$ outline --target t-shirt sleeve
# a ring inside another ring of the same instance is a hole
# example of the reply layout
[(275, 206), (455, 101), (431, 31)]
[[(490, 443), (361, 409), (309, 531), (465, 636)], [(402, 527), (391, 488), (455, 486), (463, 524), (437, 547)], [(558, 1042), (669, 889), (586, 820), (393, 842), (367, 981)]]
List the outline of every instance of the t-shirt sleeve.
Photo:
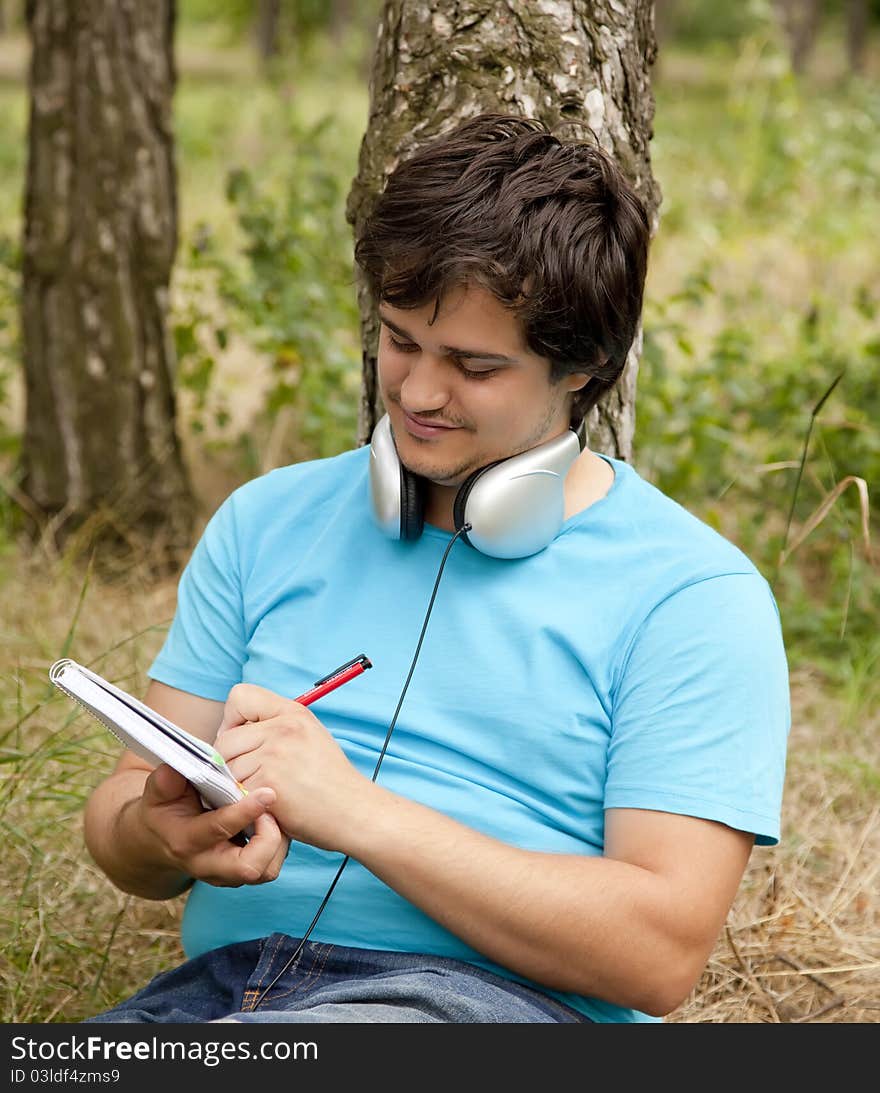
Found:
[(768, 584), (760, 574), (743, 573), (707, 578), (675, 592), (652, 610), (630, 644), (613, 700), (605, 808), (640, 808), (706, 818), (755, 834), (757, 844), (774, 845), (780, 838), (780, 819), (790, 715), (788, 670), (778, 610)]
[(232, 686), (241, 681), (246, 655), (246, 637), (235, 519), (234, 498), (233, 494), (220, 507), (209, 522), (180, 578), (175, 615), (164, 643), (148, 672), (150, 678), (201, 697), (224, 702)]

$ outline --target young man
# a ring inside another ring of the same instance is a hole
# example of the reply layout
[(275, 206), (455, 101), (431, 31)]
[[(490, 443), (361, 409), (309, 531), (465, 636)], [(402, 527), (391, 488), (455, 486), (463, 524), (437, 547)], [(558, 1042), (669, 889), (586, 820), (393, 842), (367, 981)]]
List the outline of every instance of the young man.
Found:
[[(214, 515), (181, 580), (176, 618), (150, 673), (147, 703), (217, 746), (249, 794), (235, 805), (207, 813), (181, 777), (126, 754), (88, 801), (85, 836), (91, 853), (115, 884), (144, 898), (167, 899), (189, 890), (182, 935), (188, 960), (97, 1021), (642, 1021), (668, 1014), (693, 989), (722, 926), (755, 843), (777, 842), (789, 717), (787, 669), (778, 616), (768, 584), (741, 552), (617, 460), (596, 454), (573, 438), (585, 414), (619, 377), (640, 316), (649, 233), (642, 206), (612, 162), (593, 145), (560, 142), (535, 121), (488, 114), (435, 141), (394, 171), (355, 250), (383, 319), (378, 357), (384, 441), (328, 459), (279, 469), (238, 489)], [(364, 651), (373, 669), (307, 708), (292, 700), (329, 669)], [(245, 846), (231, 838), (250, 824), (254, 832)]]

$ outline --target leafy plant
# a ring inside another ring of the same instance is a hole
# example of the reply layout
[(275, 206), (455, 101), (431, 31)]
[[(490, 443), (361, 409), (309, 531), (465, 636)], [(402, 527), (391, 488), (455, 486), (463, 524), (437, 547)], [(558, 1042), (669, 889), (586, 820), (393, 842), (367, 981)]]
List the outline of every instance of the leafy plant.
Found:
[[(210, 231), (204, 227), (193, 260), (195, 267), (214, 271), (220, 298), (229, 309), (230, 326), (271, 362), (271, 380), (261, 398), (257, 427), (270, 436), (278, 420), (286, 424), (287, 437), (277, 449), (276, 459), (330, 456), (352, 445), (356, 431), (361, 362), (359, 321), (354, 284), (351, 230), (345, 222), (343, 184), (328, 148), (334, 140), (333, 123), (327, 117), (309, 128), (291, 120), (288, 132), (289, 156), (283, 179), (274, 187), (258, 182), (253, 172), (241, 166), (228, 172), (227, 197), (234, 210), (243, 241), (241, 256), (231, 257), (214, 246)], [(213, 358), (195, 332), (204, 320), (191, 313), (178, 325), (178, 348), (184, 364), (181, 380), (198, 394), (202, 408), (212, 379)], [(214, 328), (219, 345), (229, 335)]]

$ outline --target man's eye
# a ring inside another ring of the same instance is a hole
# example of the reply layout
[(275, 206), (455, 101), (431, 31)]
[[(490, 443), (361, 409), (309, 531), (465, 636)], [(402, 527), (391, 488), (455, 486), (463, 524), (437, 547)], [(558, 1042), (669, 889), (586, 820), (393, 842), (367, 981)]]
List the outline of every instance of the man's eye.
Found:
[[(467, 368), (460, 359), (454, 358), (457, 365), (464, 376), (469, 379), (485, 379), (495, 374), (499, 370), (495, 368), (475, 369)], [(414, 343), (399, 341), (386, 327), (386, 332), (389, 344), (394, 351), (405, 353), (414, 353), (419, 351), (419, 346)]]
[(398, 341), (389, 331), (388, 333), (389, 343), (394, 350), (402, 352), (417, 352), (418, 346), (412, 343)]
[(464, 375), (470, 379), (485, 379), (495, 374), (498, 370), (497, 368), (475, 369), (468, 368), (459, 362), (459, 367)]

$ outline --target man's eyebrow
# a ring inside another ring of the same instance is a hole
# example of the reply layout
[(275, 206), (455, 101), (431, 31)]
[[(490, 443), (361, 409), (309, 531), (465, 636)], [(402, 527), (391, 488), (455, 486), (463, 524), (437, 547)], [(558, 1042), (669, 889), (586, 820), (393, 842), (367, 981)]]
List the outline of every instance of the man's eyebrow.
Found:
[[(493, 352), (461, 349), (448, 346), (440, 346), (442, 351), (453, 356), (470, 359), (490, 360), (508, 363), (516, 363), (515, 358)], [(414, 341), (410, 334), (391, 321), (379, 311), (379, 315), (381, 322), (400, 337), (409, 341)]]

